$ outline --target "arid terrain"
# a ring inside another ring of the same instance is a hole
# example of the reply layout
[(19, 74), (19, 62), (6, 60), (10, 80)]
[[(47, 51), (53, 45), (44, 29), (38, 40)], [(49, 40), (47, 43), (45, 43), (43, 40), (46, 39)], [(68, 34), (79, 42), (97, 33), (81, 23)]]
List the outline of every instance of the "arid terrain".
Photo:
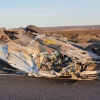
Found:
[(88, 25), (84, 26), (63, 26), (49, 27), (40, 27), (42, 30), (47, 31), (72, 31), (75, 30), (73, 31), (77, 30), (75, 31), (80, 30), (100, 30), (100, 25)]
[(50, 35), (53, 35), (53, 33), (58, 34), (64, 37), (66, 37), (70, 40), (76, 43), (80, 42), (83, 43), (81, 42), (92, 43), (90, 42), (95, 43), (100, 42), (100, 30), (85, 30), (81, 31), (79, 30), (77, 31), (56, 31), (52, 32), (52, 31), (45, 32), (46, 34), (50, 33)]
[(43, 27), (45, 28), (41, 27), (41, 28), (44, 32), (46, 34), (53, 35), (54, 34), (61, 35), (63, 37), (67, 37), (67, 39), (73, 41), (71, 42), (80, 43), (78, 42), (83, 43), (99, 43), (100, 41), (100, 25), (95, 25), (93, 26), (69, 26), (55, 27)]

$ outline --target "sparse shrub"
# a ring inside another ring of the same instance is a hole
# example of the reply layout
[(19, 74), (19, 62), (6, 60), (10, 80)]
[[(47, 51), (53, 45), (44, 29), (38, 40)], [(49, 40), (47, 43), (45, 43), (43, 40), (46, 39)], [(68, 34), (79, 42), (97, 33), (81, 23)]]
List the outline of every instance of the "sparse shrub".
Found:
[(92, 43), (100, 42), (100, 38), (97, 38), (96, 35), (91, 35), (93, 36), (87, 35), (88, 36), (84, 35), (79, 35), (77, 38), (77, 42), (94, 42)]

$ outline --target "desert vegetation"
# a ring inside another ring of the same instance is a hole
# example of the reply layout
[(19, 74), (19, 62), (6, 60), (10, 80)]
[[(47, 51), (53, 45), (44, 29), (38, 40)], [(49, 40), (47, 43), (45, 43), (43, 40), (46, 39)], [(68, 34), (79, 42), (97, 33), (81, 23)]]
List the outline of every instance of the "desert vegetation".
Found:
[(83, 43), (81, 42), (90, 43), (99, 43), (100, 41), (100, 30), (83, 30), (79, 31), (80, 30), (76, 31), (53, 31), (43, 32), (46, 34), (50, 33), (50, 35), (53, 35), (53, 33), (58, 34), (62, 36), (67, 38), (67, 39), (72, 41), (76, 43), (80, 43), (78, 42)]

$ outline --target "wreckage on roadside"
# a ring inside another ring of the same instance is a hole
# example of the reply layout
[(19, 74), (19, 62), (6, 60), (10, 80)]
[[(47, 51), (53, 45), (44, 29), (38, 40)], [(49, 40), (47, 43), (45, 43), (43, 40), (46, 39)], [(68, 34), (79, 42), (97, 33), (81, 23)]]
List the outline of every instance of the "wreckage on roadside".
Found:
[(20, 75), (24, 74), (30, 76), (40, 77), (55, 78), (73, 79), (78, 80), (87, 80), (98, 79), (100, 76), (100, 44), (94, 44), (90, 45), (86, 48), (83, 48), (77, 45), (71, 43), (64, 39), (60, 40), (59, 37), (55, 36), (56, 37), (52, 36), (44, 35), (42, 30), (35, 26), (31, 25), (30, 25), (25, 28), (22, 28), (10, 30), (3, 28), (1, 29), (0, 27), (0, 65), (1, 65), (0, 69), (3, 71), (5, 71), (10, 74), (20, 74)]

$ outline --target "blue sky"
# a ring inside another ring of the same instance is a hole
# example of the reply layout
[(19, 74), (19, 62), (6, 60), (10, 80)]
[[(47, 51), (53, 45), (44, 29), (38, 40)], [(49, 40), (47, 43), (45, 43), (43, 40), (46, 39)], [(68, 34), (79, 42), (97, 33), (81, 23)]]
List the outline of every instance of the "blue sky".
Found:
[(0, 27), (12, 28), (19, 27), (25, 27), (29, 25), (35, 25), (41, 27), (58, 26), (65, 26), (82, 25), (100, 25), (100, 0), (0, 0)]

